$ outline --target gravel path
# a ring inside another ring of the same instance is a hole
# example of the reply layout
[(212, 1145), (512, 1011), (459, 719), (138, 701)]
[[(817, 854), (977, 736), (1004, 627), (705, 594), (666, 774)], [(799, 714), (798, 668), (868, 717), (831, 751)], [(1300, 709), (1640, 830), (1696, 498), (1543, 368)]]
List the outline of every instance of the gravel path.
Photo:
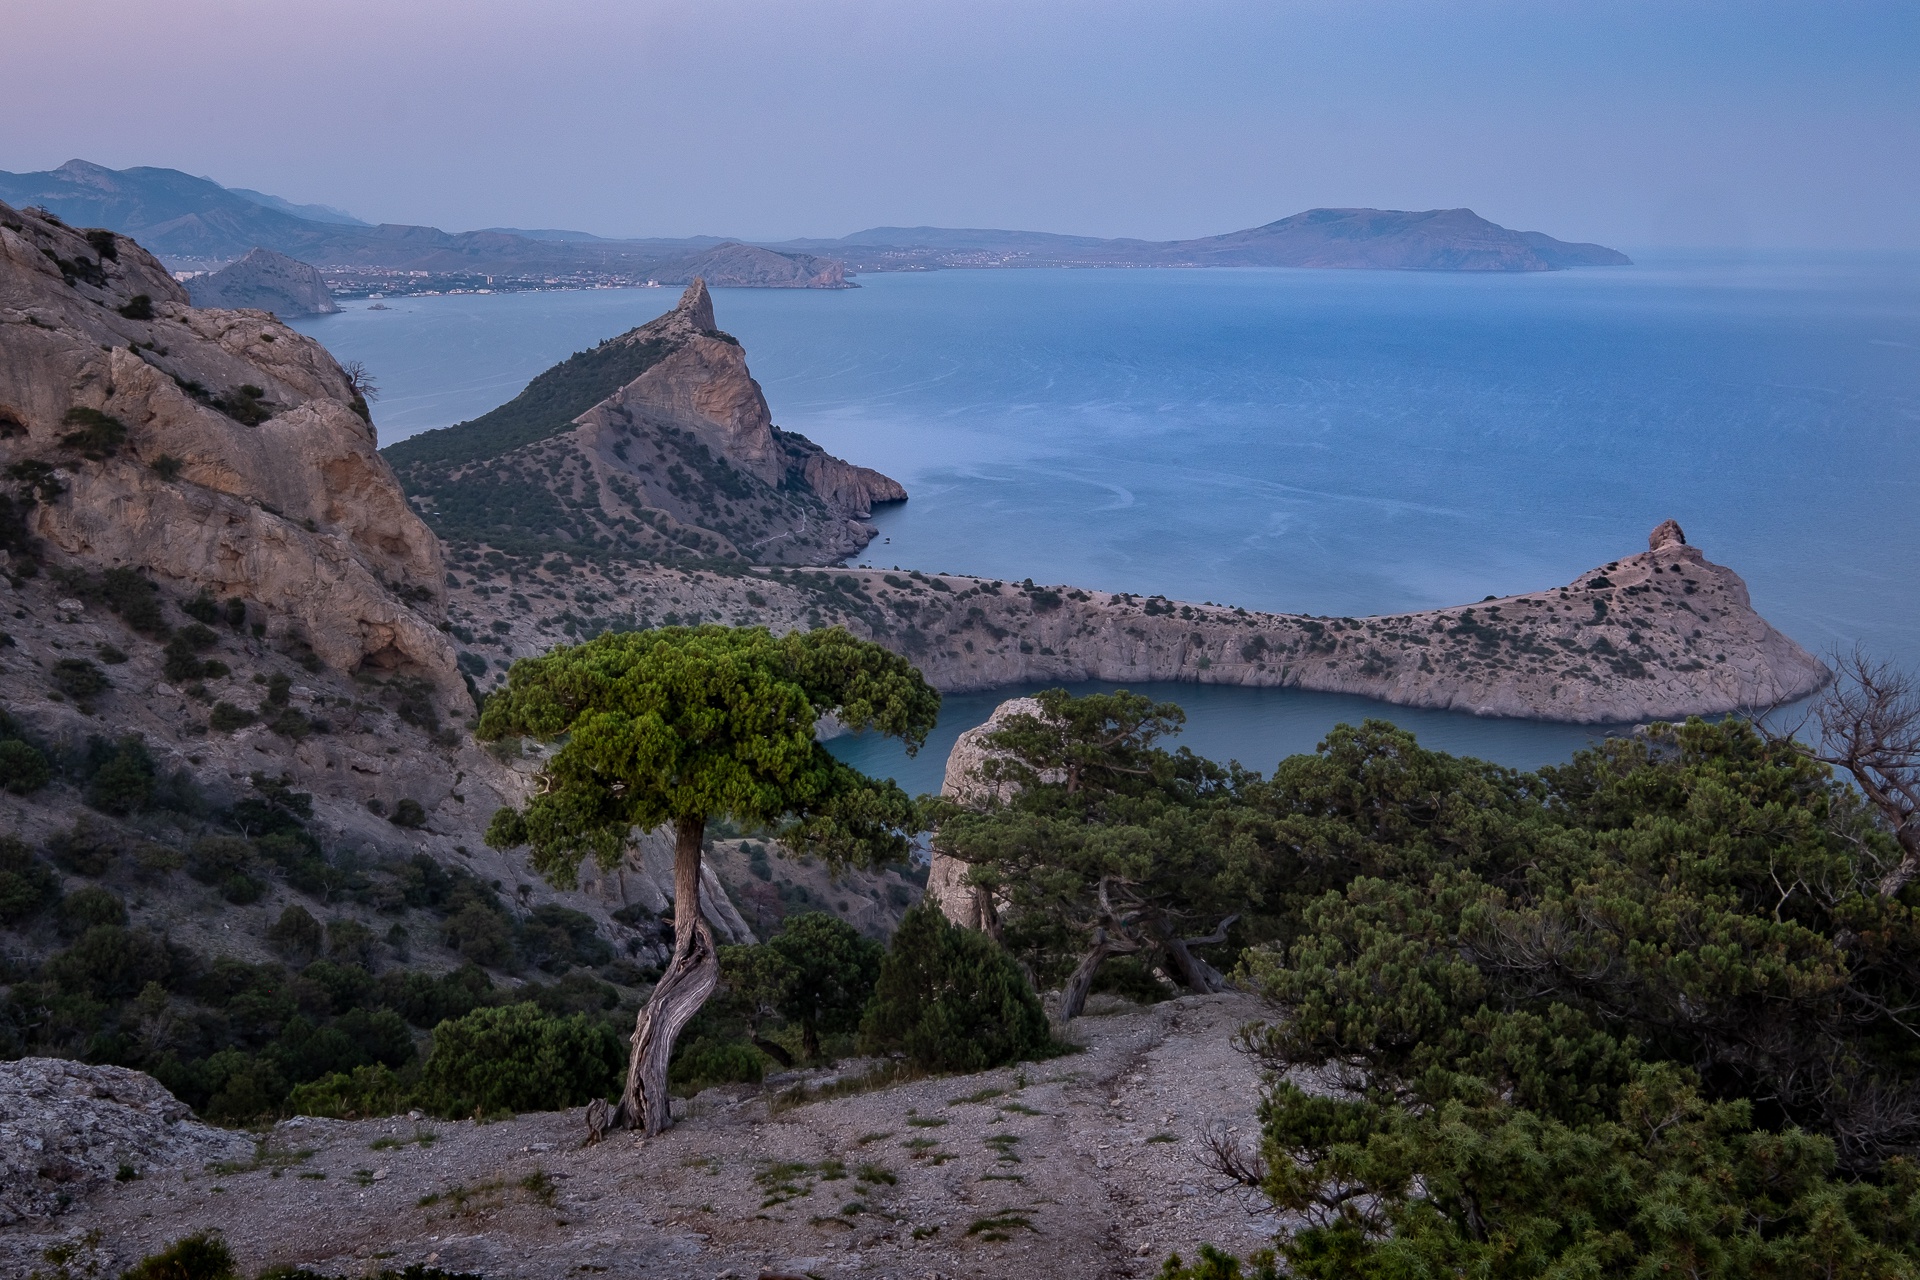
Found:
[(1258, 1071), (1231, 1046), (1233, 1029), (1261, 1012), (1247, 996), (1191, 997), (1084, 1018), (1076, 1026), (1084, 1052), (1018, 1069), (927, 1080), (770, 1111), (769, 1098), (702, 1094), (694, 1113), (653, 1144), (624, 1135), (583, 1149), (580, 1112), (547, 1113), (496, 1123), (294, 1120), (277, 1126), (254, 1168), (164, 1173), (105, 1189), (38, 1230), (0, 1234), (0, 1273), (25, 1274), (49, 1244), (98, 1228), (104, 1273), (203, 1226), (221, 1227), (247, 1271), (290, 1262), (341, 1275), (416, 1262), (504, 1277), (755, 1277), (767, 1272), (826, 1277), (1120, 1277), (1152, 1275), (1170, 1249), (1188, 1254), (1202, 1241), (1241, 1252), (1267, 1242), (1282, 1222), (1204, 1168), (1202, 1139), (1213, 1125), (1253, 1134)]

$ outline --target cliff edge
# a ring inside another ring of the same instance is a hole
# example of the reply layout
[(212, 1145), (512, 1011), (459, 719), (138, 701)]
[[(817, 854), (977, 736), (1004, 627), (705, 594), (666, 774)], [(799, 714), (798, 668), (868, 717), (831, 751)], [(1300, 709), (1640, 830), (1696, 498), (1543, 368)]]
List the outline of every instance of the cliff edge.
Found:
[(106, 231), (77, 231), (42, 213), (0, 205), (0, 466), (16, 485), (6, 511), (21, 524), (11, 540), (37, 536), (66, 557), (102, 568), (132, 568), (191, 592), (254, 601), (300, 634), (322, 661), (345, 672), (365, 666), (420, 674), (450, 691), (461, 688), (452, 648), (437, 626), (444, 616), (444, 569), (437, 540), (412, 510), (379, 453), (363, 400), (324, 347), (257, 310), (198, 311), (157, 260), (131, 241)]

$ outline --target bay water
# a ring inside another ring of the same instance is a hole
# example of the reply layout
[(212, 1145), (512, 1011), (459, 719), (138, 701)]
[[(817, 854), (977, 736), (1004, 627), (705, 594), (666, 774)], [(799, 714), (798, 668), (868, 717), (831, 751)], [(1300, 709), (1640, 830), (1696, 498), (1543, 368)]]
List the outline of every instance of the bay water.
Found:
[[(1763, 615), (1816, 653), (1856, 645), (1920, 669), (1920, 516), (1913, 497), (1920, 452), (1920, 255), (1638, 254), (1634, 267), (1519, 275), (1280, 270), (1007, 270), (868, 275), (849, 291), (716, 290), (718, 324), (741, 339), (780, 425), (902, 481), (912, 500), (875, 514), (882, 535), (856, 563), (1061, 583), (1312, 614), (1356, 616), (1432, 607), (1554, 585), (1644, 545), (1648, 530), (1671, 515), (1706, 554), (1743, 574)], [(297, 323), (343, 358), (364, 360), (386, 392), (374, 409), (384, 443), (485, 413), (555, 361), (667, 310), (678, 295), (666, 289), (399, 298)], [(1184, 745), (1264, 771), (1286, 753), (1312, 749), (1332, 724), (1376, 714), (1412, 729), (1429, 745), (1527, 767), (1567, 758), (1595, 729), (1417, 711), (1334, 695), (1184, 685), (1143, 688), (1189, 709)], [(948, 744), (1012, 691), (949, 697), (935, 741), (911, 761), (892, 743), (841, 737), (835, 751), (916, 791), (935, 788)]]

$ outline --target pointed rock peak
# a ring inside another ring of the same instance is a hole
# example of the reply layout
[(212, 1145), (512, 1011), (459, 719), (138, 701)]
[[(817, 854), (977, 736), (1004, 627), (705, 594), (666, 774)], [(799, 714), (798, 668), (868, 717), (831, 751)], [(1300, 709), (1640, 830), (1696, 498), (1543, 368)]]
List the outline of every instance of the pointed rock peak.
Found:
[(1669, 518), (1656, 527), (1649, 536), (1649, 550), (1656, 550), (1669, 545), (1688, 545), (1684, 533), (1677, 521)]
[(703, 278), (696, 277), (685, 291), (676, 309), (686, 314), (695, 329), (704, 331), (716, 329), (716, 325), (711, 298)]

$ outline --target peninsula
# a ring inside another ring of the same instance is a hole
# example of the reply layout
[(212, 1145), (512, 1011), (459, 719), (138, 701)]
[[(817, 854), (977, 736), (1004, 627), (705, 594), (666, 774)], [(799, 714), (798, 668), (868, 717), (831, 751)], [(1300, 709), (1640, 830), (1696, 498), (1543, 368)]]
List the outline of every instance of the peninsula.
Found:
[(1826, 668), (1755, 612), (1739, 575), (1706, 559), (1672, 520), (1653, 531), (1648, 549), (1608, 563), (1566, 585), (1443, 610), (1365, 618), (1316, 618), (1024, 582), (831, 567), (874, 535), (865, 518), (874, 504), (907, 498), (898, 482), (835, 458), (777, 426), (737, 344), (713, 328), (711, 296), (696, 283), (671, 313), (542, 374), (517, 401), (477, 421), (391, 445), (385, 455), (448, 551), (450, 624), (471, 653), (467, 666), (497, 681), (510, 659), (608, 628), (697, 622), (764, 623), (779, 631), (836, 624), (900, 651), (944, 691), (976, 690), (1043, 681), (1176, 681), (1347, 692), (1398, 704), (1501, 716), (1605, 724), (1725, 712), (1793, 700), (1823, 685)]

